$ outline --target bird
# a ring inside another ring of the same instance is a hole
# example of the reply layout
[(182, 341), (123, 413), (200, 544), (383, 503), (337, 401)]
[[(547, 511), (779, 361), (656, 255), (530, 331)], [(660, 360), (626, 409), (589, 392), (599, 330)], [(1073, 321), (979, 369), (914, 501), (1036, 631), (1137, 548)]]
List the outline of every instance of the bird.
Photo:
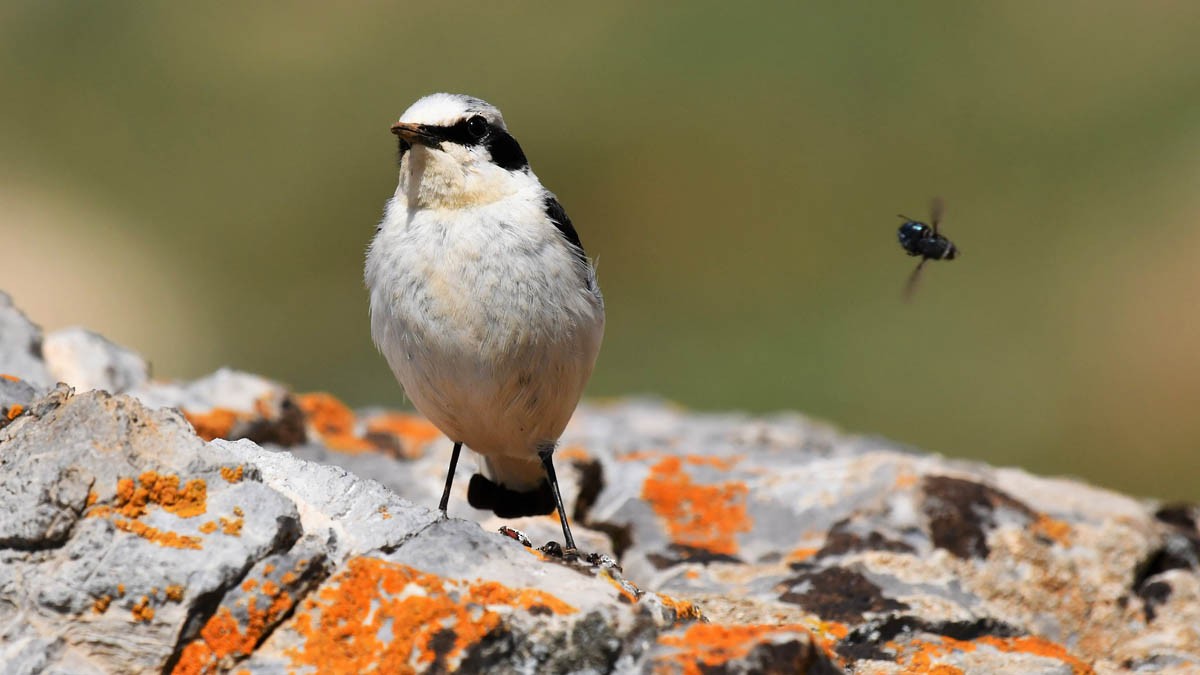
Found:
[(605, 308), (595, 269), (573, 224), (555, 195), (542, 185), (496, 107), (477, 97), (437, 92), (415, 101), (390, 128), (399, 140), (399, 180), (367, 251), (364, 276), (369, 295), (371, 334), (409, 401), (454, 443), (439, 509), (445, 515), (461, 449), (465, 446), (483, 460), (468, 486), (469, 505), (509, 518), (558, 512), (566, 550), (576, 549), (553, 463), (553, 453), (592, 373), (604, 334)]
[(920, 256), (921, 260), (909, 277), (904, 289), (903, 297), (907, 300), (911, 298), (924, 265), (930, 260), (954, 260), (959, 254), (959, 250), (954, 243), (939, 232), (939, 225), (944, 213), (944, 200), (936, 196), (931, 203), (929, 224), (911, 218), (902, 214), (898, 214), (903, 221), (898, 231), (898, 240), (903, 249), (911, 256)]

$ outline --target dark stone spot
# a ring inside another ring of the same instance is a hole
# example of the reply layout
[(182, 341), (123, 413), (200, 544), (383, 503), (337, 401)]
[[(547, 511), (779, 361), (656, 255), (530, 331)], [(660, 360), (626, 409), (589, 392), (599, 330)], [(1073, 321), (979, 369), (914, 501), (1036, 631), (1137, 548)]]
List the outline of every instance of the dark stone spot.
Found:
[(669, 545), (667, 554), (661, 553), (651, 553), (646, 558), (658, 569), (665, 569), (683, 563), (693, 563), (708, 564), (716, 562), (744, 563), (740, 558), (726, 554), (715, 553), (702, 548), (673, 543)]
[(545, 616), (552, 615), (553, 611), (548, 606), (540, 604), (533, 604), (528, 609), (529, 613), (535, 616)]
[(437, 663), (444, 664), (446, 658), (454, 647), (457, 640), (456, 632), (452, 628), (446, 627), (438, 631), (430, 638), (429, 645), (429, 649), (433, 651)]
[(820, 550), (815, 554), (814, 558), (819, 558), (861, 551), (889, 551), (907, 553), (911, 553), (916, 550), (907, 543), (889, 538), (876, 531), (871, 531), (864, 536), (852, 531), (850, 519), (844, 519), (834, 524), (827, 533), (825, 542)]
[[(883, 596), (880, 588), (860, 573), (842, 567), (832, 567), (814, 572), (805, 572), (781, 582), (780, 586), (787, 589), (779, 598), (783, 601), (798, 605), (824, 619), (848, 623), (860, 623), (867, 612), (880, 613), (908, 609), (908, 605)], [(804, 591), (795, 591), (795, 587), (805, 587)]]
[(1155, 619), (1157, 607), (1165, 603), (1169, 598), (1172, 592), (1172, 587), (1166, 581), (1154, 581), (1144, 584), (1137, 592), (1142, 599), (1144, 604), (1144, 612), (1147, 622), (1151, 622)]
[(1153, 621), (1156, 615), (1156, 608), (1165, 603), (1172, 593), (1172, 588), (1167, 581), (1154, 577), (1172, 570), (1200, 570), (1200, 534), (1197, 530), (1197, 507), (1193, 505), (1176, 504), (1164, 506), (1155, 513), (1155, 517), (1167, 526), (1162, 545), (1152, 553), (1135, 568), (1131, 587), (1133, 591), (1143, 602), (1143, 610), (1147, 621)]
[(1147, 620), (1151, 620), (1154, 615), (1154, 606), (1165, 601), (1170, 592), (1170, 586), (1160, 580), (1153, 580), (1156, 576), (1171, 570), (1200, 570), (1200, 538), (1192, 532), (1173, 531), (1166, 535), (1162, 546), (1153, 552), (1135, 568), (1131, 587), (1134, 593), (1144, 600)]
[(400, 438), (394, 434), (382, 431), (367, 431), (363, 438), (382, 454), (392, 458), (401, 460), (406, 459), (404, 453), (404, 448)]
[(572, 463), (578, 473), (579, 489), (572, 515), (572, 520), (594, 530), (600, 531), (609, 537), (615, 557), (620, 559), (633, 543), (633, 529), (630, 523), (621, 524), (602, 521), (594, 521), (590, 519), (590, 512), (606, 484), (603, 467), (599, 460), (577, 460)]
[(307, 439), (305, 414), (290, 395), (285, 397), (281, 403), (280, 414), (277, 419), (257, 419), (240, 428), (234, 428), (230, 440), (242, 438), (248, 439), (260, 445), (269, 444), (291, 447), (305, 443)]
[(808, 637), (799, 635), (789, 636), (785, 635), (758, 643), (746, 655), (722, 663), (710, 665), (701, 662), (697, 664), (699, 671), (705, 675), (732, 675), (744, 673), (752, 673), (768, 675), (792, 675), (798, 673), (809, 675), (835, 675), (845, 671), (837, 666), (820, 650), (816, 648)]
[(1200, 506), (1183, 503), (1175, 503), (1162, 506), (1155, 512), (1155, 516), (1159, 521), (1184, 531), (1197, 532), (1197, 521), (1200, 516)]
[(945, 476), (925, 476), (923, 483), (924, 498), (921, 509), (928, 519), (932, 543), (937, 547), (944, 549), (961, 558), (986, 558), (991, 551), (987, 543), (987, 532), (995, 526), (994, 513), (1001, 509), (1012, 511), (1030, 521), (1034, 520), (1035, 514), (1029, 507), (1001, 491), (977, 482)]
[(930, 622), (911, 616), (892, 616), (881, 621), (871, 622), (853, 629), (836, 647), (837, 653), (851, 663), (862, 659), (892, 661), (896, 655), (883, 650), (884, 645), (889, 642), (908, 642), (915, 634), (928, 634), (942, 636), (962, 641), (969, 641), (988, 636), (1007, 638), (1025, 635), (1024, 631), (1012, 625), (990, 618), (982, 618), (974, 621)]

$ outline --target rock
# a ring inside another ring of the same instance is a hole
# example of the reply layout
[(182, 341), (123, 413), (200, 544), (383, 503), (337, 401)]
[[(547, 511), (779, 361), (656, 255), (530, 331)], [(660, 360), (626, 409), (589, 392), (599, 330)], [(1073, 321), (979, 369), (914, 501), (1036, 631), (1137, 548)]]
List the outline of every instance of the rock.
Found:
[(304, 418), (287, 389), (279, 383), (251, 374), (228, 369), (221, 369), (208, 376), (191, 382), (147, 382), (131, 389), (129, 393), (152, 407), (168, 407), (178, 409), (203, 439), (249, 439), (259, 442), (290, 446), (305, 440)]
[(45, 388), (52, 386), (54, 382), (44, 363), (42, 356), (42, 333), (39, 327), (29, 321), (21, 311), (14, 306), (11, 299), (7, 294), (0, 292), (0, 376), (24, 380), (36, 387)]
[(106, 339), (102, 336), (82, 328), (75, 327), (56, 331), (46, 336), (42, 349), (46, 367), (57, 381), (66, 383), (79, 391), (103, 390), (115, 393), (121, 393), (145, 384), (149, 378), (149, 366), (139, 355)]
[[(505, 521), (469, 508), (464, 497), (472, 462), (461, 461), (448, 519), (431, 509), (439, 497), (451, 445), (427, 421), (410, 414), (372, 409), (355, 412), (326, 393), (297, 394), (253, 374), (222, 371), (192, 383), (141, 383), (125, 395), (48, 388), (35, 380), (0, 380), (0, 406), (20, 409), (0, 432), (0, 664), (17, 673), (208, 672), (300, 673), (365, 672), (816, 673), (1179, 673), (1200, 670), (1200, 507), (1138, 500), (1081, 483), (912, 452), (883, 439), (845, 435), (798, 415), (694, 414), (657, 401), (629, 400), (579, 409), (556, 457), (577, 537), (589, 554), (555, 551), (558, 522), (554, 516)], [(502, 525), (523, 531), (533, 546), (495, 531)], [(26, 339), (0, 343), (25, 350)]]

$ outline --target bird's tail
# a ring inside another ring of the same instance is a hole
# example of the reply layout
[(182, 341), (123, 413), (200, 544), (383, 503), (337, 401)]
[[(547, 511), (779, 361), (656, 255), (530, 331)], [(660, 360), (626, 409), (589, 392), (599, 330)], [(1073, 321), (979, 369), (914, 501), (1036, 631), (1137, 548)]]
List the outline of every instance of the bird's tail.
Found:
[(499, 456), (495, 457), (484, 457), (484, 472), (471, 477), (468, 489), (468, 501), (472, 507), (493, 511), (496, 515), (506, 518), (552, 514), (555, 509), (554, 496), (540, 461), (514, 457)]

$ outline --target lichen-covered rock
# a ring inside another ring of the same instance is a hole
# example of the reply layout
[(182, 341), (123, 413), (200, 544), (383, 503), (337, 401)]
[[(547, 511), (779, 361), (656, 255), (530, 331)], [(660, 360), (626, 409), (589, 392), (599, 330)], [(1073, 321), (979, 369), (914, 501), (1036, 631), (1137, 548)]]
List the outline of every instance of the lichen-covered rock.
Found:
[(305, 440), (304, 417), (284, 385), (253, 374), (222, 368), (210, 375), (191, 382), (145, 382), (127, 392), (153, 408), (166, 407), (178, 409), (203, 439), (248, 439), (258, 442), (289, 446)]
[(608, 668), (642, 661), (661, 631), (699, 616), (692, 607), (637, 590), (612, 564), (605, 567), (547, 557), (504, 536), (409, 503), (380, 484), (333, 466), (316, 464), (242, 440), (204, 442), (178, 412), (149, 409), (135, 399), (99, 391), (78, 395), (61, 386), (0, 432), (0, 638), (0, 658), (6, 672), (218, 672), (236, 667), (265, 672), (341, 672), (351, 668), (386, 672), (466, 666), (534, 672)]
[[(22, 363), (24, 376), (0, 378), (0, 657), (5, 673), (218, 672), (291, 673), (423, 672), (738, 673), (1179, 673), (1200, 672), (1200, 508), (1137, 500), (1072, 481), (917, 454), (880, 439), (848, 436), (799, 416), (700, 415), (654, 401), (634, 400), (580, 408), (556, 454), (564, 493), (585, 556), (541, 546), (561, 533), (555, 516), (503, 521), (468, 507), (464, 494), (473, 463), (463, 460), (450, 507), (450, 520), (431, 510), (440, 493), (451, 444), (416, 415), (375, 409), (355, 412), (327, 393), (296, 394), (261, 377), (226, 370), (192, 383), (141, 383), (124, 396), (48, 388), (36, 329), (8, 304), (0, 303), (0, 324), (21, 330), (0, 334), (0, 363)], [(31, 362), (4, 352), (25, 349)]]

